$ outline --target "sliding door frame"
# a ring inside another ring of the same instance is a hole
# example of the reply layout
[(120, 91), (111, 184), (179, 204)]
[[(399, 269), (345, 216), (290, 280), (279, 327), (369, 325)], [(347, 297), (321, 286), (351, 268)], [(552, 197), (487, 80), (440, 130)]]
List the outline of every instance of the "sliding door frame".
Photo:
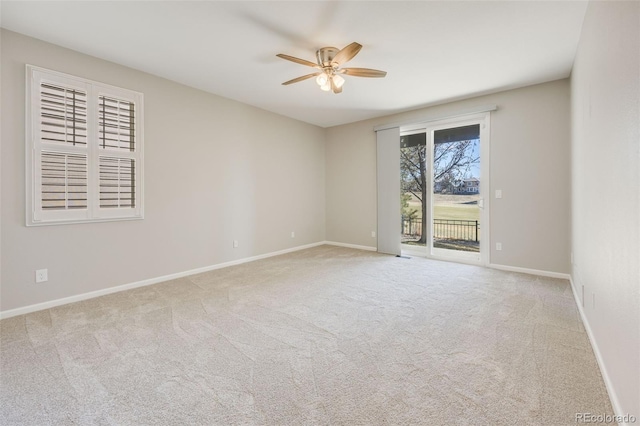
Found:
[[(422, 254), (429, 258), (484, 265), (490, 264), (490, 196), (491, 192), (490, 183), (490, 111), (478, 113), (400, 126), (400, 134), (409, 134), (425, 131), (427, 138), (427, 147), (426, 145), (428, 163), (427, 170), (427, 184), (429, 196), (427, 208), (427, 217), (428, 229), (422, 231), (427, 233), (427, 239), (426, 253), (421, 253), (423, 250), (411, 251), (410, 254)], [(433, 136), (435, 131), (439, 130), (476, 124), (480, 126), (480, 156), (481, 160), (480, 175), (480, 197), (483, 205), (480, 209), (480, 221), (482, 235), (480, 241), (480, 252), (478, 259), (458, 255), (453, 251), (441, 249), (433, 249), (433, 157), (434, 147)]]

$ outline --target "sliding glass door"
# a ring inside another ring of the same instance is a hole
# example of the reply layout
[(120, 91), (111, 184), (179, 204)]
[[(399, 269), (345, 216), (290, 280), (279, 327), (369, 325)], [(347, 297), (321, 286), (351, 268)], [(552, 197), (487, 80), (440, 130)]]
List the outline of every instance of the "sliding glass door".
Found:
[(484, 197), (486, 184), (482, 183), (488, 174), (488, 113), (463, 119), (429, 123), (425, 127), (418, 126), (402, 129), (400, 140), (401, 231), (402, 249), (408, 254), (423, 254), (430, 257), (481, 263), (487, 263), (483, 256), (486, 251), (483, 235), (488, 235), (488, 205)]
[(416, 254), (426, 253), (429, 223), (428, 217), (429, 193), (428, 163), (426, 129), (419, 129), (402, 133), (400, 137), (401, 217), (401, 238), (404, 251), (418, 253)]
[(481, 152), (480, 123), (453, 127), (438, 127), (431, 129), (431, 147), (430, 151), (432, 168), (431, 177), (431, 254), (440, 257), (454, 257), (479, 262), (480, 258), (481, 225), (480, 214), (483, 201), (481, 194)]

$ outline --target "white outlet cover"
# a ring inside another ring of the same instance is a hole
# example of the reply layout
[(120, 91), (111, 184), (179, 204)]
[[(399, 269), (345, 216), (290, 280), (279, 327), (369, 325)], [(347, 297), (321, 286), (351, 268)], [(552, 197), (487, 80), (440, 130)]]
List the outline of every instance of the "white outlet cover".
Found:
[(48, 270), (46, 269), (42, 269), (40, 270), (36, 270), (36, 275), (35, 280), (36, 278), (36, 283), (44, 282), (48, 281)]

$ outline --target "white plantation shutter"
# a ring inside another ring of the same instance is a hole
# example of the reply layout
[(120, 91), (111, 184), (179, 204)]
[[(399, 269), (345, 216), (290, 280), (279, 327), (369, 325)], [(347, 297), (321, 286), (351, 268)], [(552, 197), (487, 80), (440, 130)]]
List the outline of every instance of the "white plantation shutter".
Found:
[(98, 116), (99, 124), (99, 147), (108, 150), (114, 150), (135, 151), (135, 139), (134, 135), (135, 123), (134, 117), (135, 113), (134, 105), (130, 102), (115, 99), (100, 95)]
[(88, 180), (87, 155), (59, 153), (61, 152), (43, 152), (41, 156), (40, 168), (41, 172), (41, 192), (42, 210), (87, 209), (87, 190)]
[(135, 160), (131, 159), (99, 156), (99, 169), (100, 203), (101, 208), (135, 207)]
[(136, 155), (136, 143), (135, 132), (136, 124), (134, 103), (123, 99), (101, 95), (99, 99), (98, 120), (99, 141), (98, 145), (100, 152), (109, 152), (109, 155), (99, 155), (99, 164), (100, 207), (105, 209), (122, 208), (136, 208)]
[(40, 86), (40, 118), (41, 122), (40, 133), (40, 138), (44, 142), (75, 146), (86, 146), (87, 142), (87, 96), (85, 92), (43, 82)]
[(142, 94), (27, 65), (27, 99), (30, 112), (27, 117), (27, 225), (127, 219), (143, 218), (142, 187), (143, 149), (142, 128)]
[(39, 86), (39, 93), (40, 109), (39, 116), (40, 140), (42, 144), (46, 145), (50, 144), (50, 148), (64, 150), (70, 147), (76, 147), (82, 150), (76, 153), (64, 152), (53, 152), (41, 151), (39, 167), (42, 210), (51, 210), (87, 209), (87, 187), (88, 183), (87, 154), (87, 95), (85, 91), (46, 82), (41, 82)]

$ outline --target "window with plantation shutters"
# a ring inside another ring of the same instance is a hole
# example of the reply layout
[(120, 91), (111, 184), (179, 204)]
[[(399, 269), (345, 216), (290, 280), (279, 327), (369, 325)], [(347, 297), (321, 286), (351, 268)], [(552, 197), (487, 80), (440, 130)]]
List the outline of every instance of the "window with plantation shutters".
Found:
[(27, 66), (27, 192), (27, 225), (34, 225), (112, 220), (139, 219), (143, 217), (142, 181), (143, 159), (142, 116), (142, 94), (92, 81), (32, 66)]

